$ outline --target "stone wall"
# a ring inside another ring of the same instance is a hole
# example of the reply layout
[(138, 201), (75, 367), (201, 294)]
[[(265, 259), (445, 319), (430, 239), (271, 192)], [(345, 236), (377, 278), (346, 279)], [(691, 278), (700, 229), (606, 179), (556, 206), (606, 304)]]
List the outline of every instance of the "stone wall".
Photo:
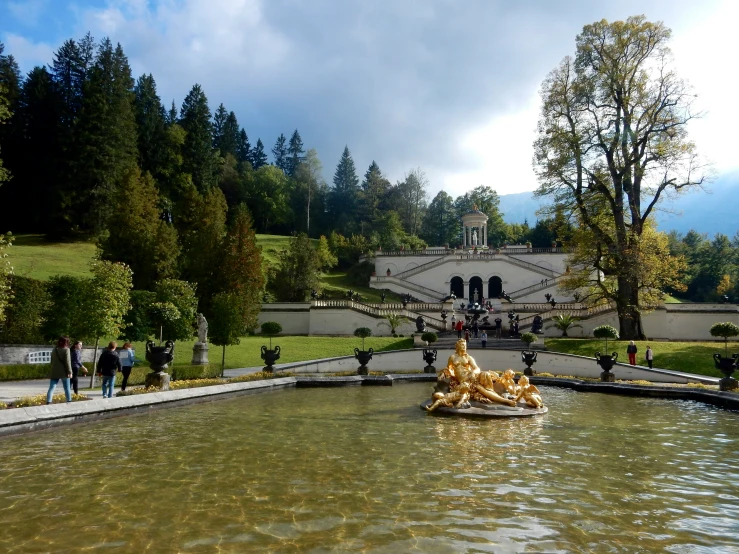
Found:
[[(540, 351), (534, 369), (539, 372), (546, 372), (555, 375), (564, 375), (576, 377), (599, 378), (602, 370), (593, 359), (580, 356)], [(612, 370), (617, 379), (632, 380), (642, 379), (657, 382), (683, 383), (692, 382), (716, 382), (716, 378), (707, 378), (655, 369), (651, 370), (646, 367), (617, 363)], [(422, 356), (422, 349), (375, 353), (368, 365), (370, 370), (386, 372), (423, 370), (426, 364)], [(296, 373), (330, 373), (355, 371), (360, 363), (353, 357), (348, 356), (312, 361), (278, 365), (278, 370)], [(488, 349), (490, 350), (475, 350), (471, 352), (477, 363), (482, 369), (503, 370), (510, 368), (522, 372), (526, 366), (521, 360), (520, 350)], [(440, 349), (438, 353), (437, 362), (434, 364), (437, 370), (445, 366), (448, 359), (454, 352), (450, 349)]]

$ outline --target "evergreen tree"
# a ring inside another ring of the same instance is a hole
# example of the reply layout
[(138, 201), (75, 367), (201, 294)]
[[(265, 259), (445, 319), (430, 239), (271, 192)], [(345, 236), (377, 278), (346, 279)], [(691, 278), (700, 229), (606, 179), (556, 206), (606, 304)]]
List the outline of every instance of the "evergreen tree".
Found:
[(428, 207), (423, 220), (422, 229), (420, 236), (427, 242), (438, 246), (450, 245), (454, 247), (458, 244), (461, 229), (460, 225), (460, 221), (454, 207), (454, 202), (451, 196), (444, 191), (440, 191), (434, 198)]
[(347, 145), (345, 147), (333, 178), (334, 187), (331, 195), (329, 207), (330, 216), (335, 223), (335, 227), (343, 234), (348, 236), (355, 227), (355, 215), (357, 208), (357, 203), (359, 187), (359, 183), (354, 162)]
[(190, 174), (195, 185), (199, 191), (203, 192), (207, 191), (215, 184), (216, 172), (213, 148), (213, 137), (210, 112), (207, 99), (199, 84), (195, 84), (183, 102), (181, 110), (179, 124), (186, 131), (185, 141), (183, 145), (183, 171)]
[(220, 274), (222, 278), (220, 292), (232, 294), (238, 305), (240, 318), (243, 330), (253, 330), (257, 325), (257, 318), (261, 308), (261, 301), (265, 283), (262, 267), (261, 248), (257, 245), (255, 232), (252, 219), (246, 207), (242, 204), (236, 208), (234, 217), (223, 243), (223, 251), (221, 261)]
[(133, 281), (135, 289), (152, 290), (155, 282), (164, 279), (177, 277), (177, 266), (180, 250), (177, 240), (177, 233), (173, 226), (167, 223), (160, 217), (158, 193), (153, 179), (148, 172), (142, 175), (138, 167), (128, 171), (124, 178), (121, 189), (126, 192), (115, 195), (114, 212), (121, 215), (109, 229), (109, 234), (101, 244), (102, 258), (126, 263), (133, 270)]
[(274, 160), (274, 165), (286, 173), (289, 167), (288, 164), (287, 138), (281, 133), (272, 149)]
[(274, 166), (267, 165), (244, 175), (247, 204), (250, 212), (256, 215), (256, 226), (260, 233), (275, 231), (277, 226), (283, 225), (293, 219), (289, 201), (288, 178), (283, 172)]
[(171, 106), (169, 111), (167, 115), (167, 123), (170, 125), (177, 123), (178, 119), (178, 111), (175, 104), (174, 100), (172, 100)]
[(150, 74), (139, 77), (134, 88), (134, 108), (137, 126), (138, 136), (139, 164), (142, 172), (150, 172), (158, 182), (167, 171), (166, 164), (166, 151), (168, 139), (167, 134), (167, 114), (157, 93), (154, 77)]
[(297, 129), (296, 129), (292, 135), (289, 144), (288, 150), (287, 169), (286, 173), (291, 177), (294, 177), (298, 167), (305, 159), (303, 143)]
[(256, 170), (266, 165), (268, 161), (267, 155), (264, 150), (264, 146), (260, 138), (259, 140), (258, 138), (255, 148), (251, 150), (249, 161), (250, 161), (253, 169)]
[(239, 133), (238, 141), (236, 151), (236, 157), (239, 162), (251, 161), (251, 146), (246, 131), (242, 128)]
[(381, 203), (390, 188), (391, 184), (383, 175), (377, 163), (373, 160), (366, 172), (361, 186), (361, 190), (359, 194), (359, 205), (362, 221), (368, 223), (368, 229), (362, 229), (363, 233), (373, 228), (380, 215), (380, 211)]
[(226, 119), (222, 135), (220, 140), (219, 147), (221, 154), (224, 158), (228, 155), (232, 155), (235, 159), (238, 155), (238, 151), (241, 139), (239, 125), (235, 114), (232, 110), (228, 115)]
[(74, 179), (73, 186), (66, 197), (72, 208), (66, 215), (69, 226), (73, 227), (81, 223), (84, 230), (101, 231), (110, 223), (112, 212), (110, 199), (114, 196), (126, 172), (136, 165), (137, 151), (137, 133), (132, 103), (133, 97), (133, 81), (127, 59), (119, 45), (114, 49), (110, 40), (106, 38), (101, 42), (84, 88), (84, 95), (77, 125), (77, 155)]
[(213, 139), (213, 148), (217, 150), (220, 149), (226, 124), (226, 120), (228, 116), (228, 112), (222, 102), (217, 109), (213, 116), (213, 133), (212, 131)]

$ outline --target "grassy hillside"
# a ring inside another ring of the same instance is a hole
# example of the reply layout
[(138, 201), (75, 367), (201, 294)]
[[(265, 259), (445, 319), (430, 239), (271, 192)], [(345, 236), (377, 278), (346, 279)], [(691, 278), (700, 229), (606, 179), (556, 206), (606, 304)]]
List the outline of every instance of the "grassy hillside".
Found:
[(96, 247), (93, 243), (85, 241), (67, 242), (59, 242), (47, 241), (42, 235), (20, 235), (15, 237), (13, 245), (8, 251), (8, 258), (14, 269), (14, 274), (44, 280), (58, 274), (84, 277), (90, 275), (89, 267), (90, 261), (95, 257)]
[[(18, 235), (9, 253), (9, 258), (16, 274), (27, 277), (45, 280), (55, 275), (90, 276), (89, 264), (94, 258), (97, 249), (92, 242), (84, 241), (57, 242), (47, 241), (42, 235)], [(379, 302), (381, 292), (367, 287), (359, 287), (351, 283), (344, 272), (338, 271), (325, 276), (322, 281), (322, 287), (329, 292), (332, 298), (342, 298), (345, 291), (350, 289), (361, 294), (364, 300), (371, 302)], [(273, 267), (278, 264), (278, 253), (289, 246), (290, 236), (285, 236), (258, 234), (256, 236), (266, 263)], [(387, 301), (399, 301), (401, 297), (390, 292)], [(318, 240), (312, 239), (315, 245)]]
[[(637, 364), (645, 365), (644, 356), (647, 345), (651, 345), (654, 355), (653, 367), (716, 377), (723, 377), (722, 373), (714, 368), (712, 356), (717, 352), (724, 354), (724, 343), (702, 342), (670, 342), (636, 341), (638, 349), (637, 358)], [(548, 350), (577, 355), (592, 357), (596, 351), (605, 352), (603, 340), (589, 339), (545, 339), (545, 346)], [(608, 353), (617, 352), (620, 362), (628, 363), (628, 358), (626, 352), (628, 341), (608, 341)], [(736, 342), (730, 342), (728, 351), (730, 355), (739, 349)]]

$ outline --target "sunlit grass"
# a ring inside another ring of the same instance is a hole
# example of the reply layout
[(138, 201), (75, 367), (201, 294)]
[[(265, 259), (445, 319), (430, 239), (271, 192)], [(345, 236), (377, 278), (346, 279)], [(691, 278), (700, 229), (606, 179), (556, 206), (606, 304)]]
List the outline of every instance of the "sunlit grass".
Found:
[(79, 277), (85, 277), (90, 276), (90, 262), (95, 258), (96, 246), (91, 242), (85, 241), (56, 242), (47, 240), (41, 235), (20, 235), (15, 237), (14, 245), (7, 251), (9, 260), (14, 269), (14, 273), (21, 276), (44, 280), (56, 275), (69, 275)]
[[(724, 355), (724, 344), (720, 342), (673, 342), (635, 341), (638, 348), (637, 361), (638, 365), (647, 365), (644, 358), (647, 345), (651, 345), (654, 355), (653, 364), (655, 368), (667, 369), (684, 372), (716, 377), (723, 377), (722, 373), (715, 369), (712, 357), (717, 352)], [(578, 355), (592, 357), (596, 351), (605, 352), (605, 345), (603, 340), (589, 339), (548, 339), (544, 340), (547, 350)], [(608, 352), (617, 352), (619, 356), (619, 361), (628, 363), (628, 357), (626, 353), (627, 341), (608, 341)], [(739, 345), (735, 342), (729, 342), (728, 354), (739, 351)]]

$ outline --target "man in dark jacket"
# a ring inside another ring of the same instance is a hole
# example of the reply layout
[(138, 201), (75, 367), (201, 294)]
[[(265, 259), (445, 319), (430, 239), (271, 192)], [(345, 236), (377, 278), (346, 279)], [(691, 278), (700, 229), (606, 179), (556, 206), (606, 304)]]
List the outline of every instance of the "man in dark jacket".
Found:
[(98, 360), (97, 369), (97, 373), (102, 376), (102, 388), (103, 398), (112, 398), (112, 394), (115, 382), (116, 372), (121, 370), (121, 364), (117, 351), (116, 353), (117, 343), (112, 340), (103, 352)]

